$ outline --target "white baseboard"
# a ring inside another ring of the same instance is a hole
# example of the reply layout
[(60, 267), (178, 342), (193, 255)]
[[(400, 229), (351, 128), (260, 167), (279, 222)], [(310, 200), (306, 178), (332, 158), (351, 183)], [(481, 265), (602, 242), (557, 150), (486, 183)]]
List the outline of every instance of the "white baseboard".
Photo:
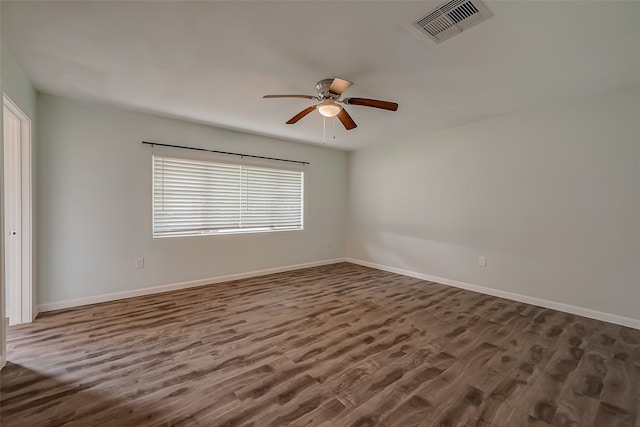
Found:
[(337, 263), (342, 262), (346, 262), (344, 258), (331, 259), (306, 263), (235, 274), (208, 278), (150, 287), (132, 290), (75, 299), (56, 302), (45, 303), (38, 306), (40, 312), (44, 312), (74, 307), (111, 301), (153, 294), (207, 285), (235, 280), (260, 276), (277, 273)]
[(428, 281), (436, 282), (442, 284), (511, 300), (543, 307), (581, 316), (638, 329), (640, 329), (640, 320), (590, 309), (524, 295), (467, 283), (454, 280), (383, 265), (361, 260), (349, 258), (345, 258), (345, 261), (356, 264), (381, 270), (395, 273)]

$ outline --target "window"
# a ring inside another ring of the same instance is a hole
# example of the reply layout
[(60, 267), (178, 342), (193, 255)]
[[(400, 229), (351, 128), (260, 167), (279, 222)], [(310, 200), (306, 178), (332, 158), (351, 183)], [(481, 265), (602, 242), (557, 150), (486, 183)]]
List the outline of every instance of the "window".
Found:
[(165, 156), (154, 154), (153, 159), (153, 237), (202, 235), (294, 230), (303, 230), (303, 171), (231, 163)]

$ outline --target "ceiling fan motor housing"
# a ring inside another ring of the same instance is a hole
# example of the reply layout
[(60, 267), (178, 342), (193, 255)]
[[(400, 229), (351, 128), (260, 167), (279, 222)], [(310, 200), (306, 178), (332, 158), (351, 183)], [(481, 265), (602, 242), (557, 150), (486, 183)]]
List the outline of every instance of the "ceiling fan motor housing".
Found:
[(318, 81), (315, 87), (318, 93), (319, 98), (324, 99), (338, 99), (341, 95), (333, 94), (329, 90), (332, 83), (335, 79), (325, 79)]

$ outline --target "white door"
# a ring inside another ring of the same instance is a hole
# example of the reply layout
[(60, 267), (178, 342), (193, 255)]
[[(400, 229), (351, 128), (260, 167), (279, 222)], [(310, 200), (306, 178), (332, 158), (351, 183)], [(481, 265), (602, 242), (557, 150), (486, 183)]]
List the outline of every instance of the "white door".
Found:
[(32, 321), (31, 256), (31, 159), (30, 122), (26, 115), (12, 102), (5, 96), (3, 102), (4, 169), (5, 253), (5, 288), (6, 314), (9, 319), (9, 324), (13, 325)]
[(9, 109), (3, 108), (4, 144), (4, 166), (5, 174), (4, 178), (5, 188), (5, 228), (6, 238), (5, 242), (6, 258), (5, 262), (6, 274), (5, 282), (6, 292), (6, 310), (10, 326), (21, 322), (21, 311), (22, 303), (20, 290), (22, 279), (21, 275), (22, 267), (21, 256), (22, 252), (21, 241), (21, 219), (22, 215), (21, 208), (21, 151), (20, 147), (21, 137), (20, 133), (21, 129), (20, 118)]

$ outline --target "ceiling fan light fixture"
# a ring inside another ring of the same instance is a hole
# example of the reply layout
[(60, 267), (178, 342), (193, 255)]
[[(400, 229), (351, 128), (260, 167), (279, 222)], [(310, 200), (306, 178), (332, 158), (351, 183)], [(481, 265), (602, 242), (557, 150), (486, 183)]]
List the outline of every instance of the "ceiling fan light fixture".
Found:
[(342, 109), (342, 107), (334, 102), (330, 100), (326, 100), (317, 107), (321, 115), (325, 117), (333, 117), (339, 114)]

